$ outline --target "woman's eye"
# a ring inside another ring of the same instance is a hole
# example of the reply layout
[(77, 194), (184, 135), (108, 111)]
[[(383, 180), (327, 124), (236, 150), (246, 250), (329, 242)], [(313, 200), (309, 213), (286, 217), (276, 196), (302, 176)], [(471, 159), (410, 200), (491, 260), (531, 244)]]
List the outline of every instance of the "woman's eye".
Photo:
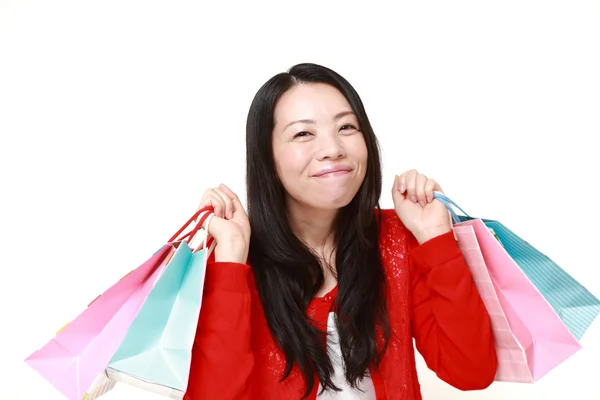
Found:
[(305, 131), (301, 132), (300, 132), (294, 135), (294, 138), (301, 137), (305, 137), (309, 135), (310, 135), (310, 133)]
[(341, 127), (341, 130), (358, 130), (354, 125), (346, 124)]

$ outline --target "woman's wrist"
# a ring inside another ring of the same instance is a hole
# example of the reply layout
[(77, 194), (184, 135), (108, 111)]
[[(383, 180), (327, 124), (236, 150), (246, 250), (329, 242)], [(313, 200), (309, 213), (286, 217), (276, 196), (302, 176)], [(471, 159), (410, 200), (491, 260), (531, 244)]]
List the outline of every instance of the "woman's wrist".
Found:
[(215, 257), (215, 262), (229, 262), (245, 264), (247, 260), (248, 251), (244, 239), (233, 239), (222, 243), (217, 243), (214, 251)]
[(451, 228), (446, 226), (439, 226), (422, 231), (418, 232), (414, 235), (420, 245), (434, 238), (445, 234), (451, 231)]

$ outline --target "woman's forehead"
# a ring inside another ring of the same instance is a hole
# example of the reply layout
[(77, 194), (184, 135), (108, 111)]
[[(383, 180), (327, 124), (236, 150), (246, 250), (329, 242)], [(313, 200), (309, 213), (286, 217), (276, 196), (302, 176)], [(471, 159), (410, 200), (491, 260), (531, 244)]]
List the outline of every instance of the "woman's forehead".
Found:
[(293, 121), (302, 120), (310, 120), (314, 121), (325, 118), (332, 119), (339, 118), (340, 113), (346, 113), (352, 110), (348, 102), (341, 92), (332, 86), (326, 84), (316, 83), (302, 83), (291, 88), (282, 95), (275, 107), (275, 120), (281, 124), (288, 124)]

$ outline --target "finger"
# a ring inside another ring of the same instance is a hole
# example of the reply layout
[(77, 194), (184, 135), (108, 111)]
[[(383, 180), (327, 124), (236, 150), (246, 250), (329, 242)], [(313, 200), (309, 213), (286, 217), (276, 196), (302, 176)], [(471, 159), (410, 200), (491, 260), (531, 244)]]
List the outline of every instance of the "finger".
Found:
[(202, 227), (207, 233), (218, 241), (217, 237), (218, 238), (222, 237), (222, 233), (225, 227), (224, 226), (225, 220), (219, 217), (215, 214), (210, 220), (210, 222), (207, 227), (208, 218), (204, 223)]
[(236, 219), (240, 218), (244, 219), (248, 219), (247, 213), (246, 212), (238, 196), (236, 194), (235, 197), (232, 203), (233, 205), (233, 218)]
[[(224, 207), (219, 203), (218, 198), (214, 198), (213, 189), (207, 189), (204, 193), (198, 207), (198, 210), (202, 209), (206, 207), (213, 207), (213, 213), (217, 214), (217, 208), (220, 212)], [(200, 215), (194, 219), (194, 222), (198, 222), (201, 216)]]
[(233, 191), (228, 187), (224, 184), (220, 184), (218, 188), (227, 195), (233, 200), (237, 197)]
[(397, 175), (396, 177), (397, 187), (398, 191), (403, 195), (403, 198), (406, 191), (406, 173), (402, 173), (401, 175)]
[(403, 183), (404, 177), (404, 175), (396, 175), (394, 181), (394, 183), (392, 189), (392, 196), (394, 201), (401, 201), (405, 199), (404, 193), (405, 191), (405, 184)]
[(229, 219), (233, 218), (233, 199), (227, 194), (222, 190), (218, 188), (213, 188), (214, 192), (220, 197), (225, 206), (224, 213), (224, 218)]
[(414, 170), (407, 171), (405, 176), (406, 192), (406, 197), (412, 201), (413, 203), (417, 203), (416, 189), (416, 185), (417, 171), (413, 169)]
[(403, 205), (406, 198), (405, 194), (404, 194), (398, 189), (397, 191), (396, 187), (401, 185), (400, 184), (401, 177), (397, 176), (395, 180), (394, 188), (392, 191), (392, 198), (394, 203), (394, 207), (397, 209), (402, 205)]
[(219, 187), (222, 191), (228, 195), (232, 200), (232, 204), (233, 218), (235, 218), (236, 213), (241, 212), (241, 213), (246, 214), (246, 213), (244, 209), (238, 196), (229, 188), (226, 185), (222, 184)]
[(214, 189), (210, 189), (210, 192), (206, 199), (204, 206), (208, 206), (213, 207), (214, 212), (213, 212), (216, 217), (223, 218), (226, 211), (226, 207), (225, 203), (222, 198)]
[(429, 203), (433, 201), (434, 197), (434, 192), (438, 186), (436, 181), (432, 179), (428, 179), (426, 183), (425, 184), (425, 190), (426, 202)]
[(425, 188), (427, 183), (428, 177), (423, 174), (418, 174), (416, 180), (416, 193), (417, 199), (420, 205), (423, 207), (427, 204), (426, 192)]

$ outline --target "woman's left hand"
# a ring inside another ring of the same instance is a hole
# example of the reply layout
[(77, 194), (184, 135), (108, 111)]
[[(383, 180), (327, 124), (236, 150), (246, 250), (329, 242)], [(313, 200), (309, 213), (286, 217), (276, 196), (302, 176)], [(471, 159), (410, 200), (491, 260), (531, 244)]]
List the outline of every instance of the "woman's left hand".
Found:
[(443, 192), (440, 186), (435, 180), (427, 178), (424, 174), (420, 174), (413, 169), (396, 176), (392, 191), (392, 194), (396, 213), (406, 228), (410, 230), (420, 244), (437, 236), (441, 235), (450, 231), (452, 227), (451, 217), (445, 205), (441, 202), (434, 198), (434, 191)]

